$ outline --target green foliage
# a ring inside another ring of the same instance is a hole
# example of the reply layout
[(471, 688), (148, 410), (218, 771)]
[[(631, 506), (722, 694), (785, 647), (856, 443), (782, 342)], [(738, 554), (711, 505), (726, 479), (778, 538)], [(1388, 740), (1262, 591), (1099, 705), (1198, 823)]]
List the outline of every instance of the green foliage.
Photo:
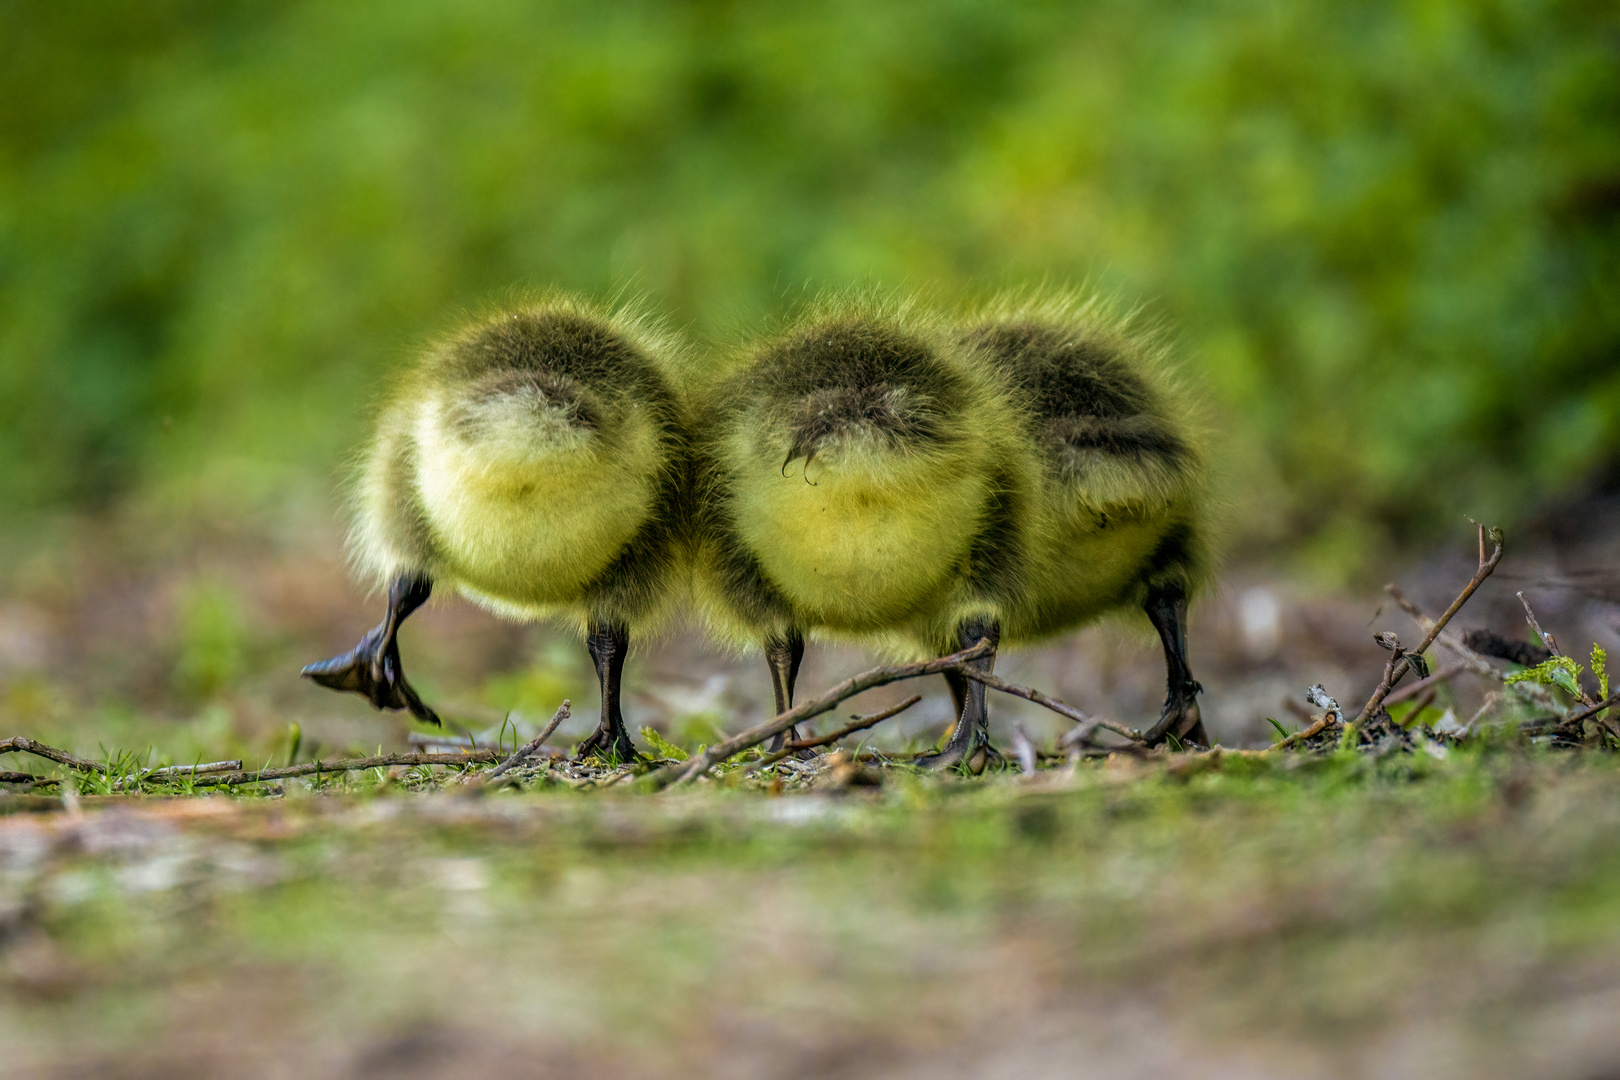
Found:
[[(1567, 656), (1555, 655), (1538, 665), (1510, 673), (1505, 676), (1504, 682), (1510, 684), (1527, 680), (1542, 685), (1554, 685), (1576, 700), (1585, 700), (1578, 681), (1583, 669), (1577, 662)], [(1606, 652), (1594, 642), (1591, 655), (1592, 673), (1599, 681), (1599, 693), (1596, 701), (1604, 701), (1609, 695), (1609, 682), (1606, 666)]]
[(682, 760), (687, 760), (689, 755), (685, 750), (665, 739), (657, 730), (650, 727), (643, 727), (639, 730), (643, 738), (656, 757), (665, 759)]
[(1528, 681), (1543, 685), (1555, 685), (1573, 697), (1579, 695), (1578, 678), (1583, 670), (1578, 663), (1566, 656), (1555, 655), (1540, 664), (1507, 674), (1503, 681), (1509, 684), (1524, 681)]
[[(1620, 76), (1603, 5), (1460, 0), (1414, 5), (982, 2), (800, 5), (370, 2), (351, 5), (28, 0), (8, 5), (0, 50), (0, 514), (51, 506), (93, 507), (137, 492), (179, 508), (284, 506), (289, 492), (329, 491), (333, 467), (356, 438), (380, 371), (455, 312), (521, 282), (646, 290), (684, 322), (717, 331), (781, 311), (802, 289), (872, 278), (893, 285), (1092, 280), (1171, 317), (1193, 371), (1214, 392), (1242, 527), (1254, 538), (1316, 533), (1325, 563), (1348, 562), (1385, 530), (1409, 534), (1455, 507), (1501, 519), (1613, 453), (1620, 442), (1620, 310), (1606, 297), (1617, 272)], [(1336, 492), (1334, 515), (1305, 500), (1322, 489)]]

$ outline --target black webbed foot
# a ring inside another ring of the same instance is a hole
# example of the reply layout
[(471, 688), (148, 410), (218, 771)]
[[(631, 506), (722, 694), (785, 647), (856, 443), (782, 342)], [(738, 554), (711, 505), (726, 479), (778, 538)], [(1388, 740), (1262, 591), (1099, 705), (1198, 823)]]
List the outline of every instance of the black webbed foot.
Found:
[(1195, 681), (1191, 681), (1170, 694), (1161, 711), (1160, 718), (1145, 735), (1145, 740), (1150, 746), (1173, 739), (1182, 744), (1203, 747), (1210, 745), (1201, 717), (1201, 713), (1196, 696), (1203, 688)]
[[(988, 764), (1005, 759), (989, 742), (989, 722), (985, 686), (960, 674), (946, 676), (960, 715), (946, 745), (938, 751), (914, 757), (913, 763), (924, 768), (938, 770), (960, 766), (975, 775), (982, 773)], [(958, 628), (959, 647), (966, 649), (986, 638), (994, 645), (999, 641), (1000, 625), (993, 620), (969, 619)], [(987, 673), (993, 671), (995, 652), (971, 662), (974, 667)]]
[(576, 749), (572, 760), (579, 763), (592, 756), (620, 764), (631, 764), (643, 759), (623, 727), (616, 730), (599, 726)]
[(404, 676), (396, 635), (401, 622), (427, 599), (432, 585), (424, 576), (400, 576), (390, 588), (389, 609), (384, 621), (365, 635), (353, 650), (333, 658), (304, 666), (301, 675), (327, 688), (358, 693), (365, 697), (379, 710), (407, 710), (418, 720), (442, 727), (441, 719), (421, 700)]
[(1145, 735), (1147, 745), (1157, 745), (1172, 738), (1182, 745), (1209, 746), (1209, 740), (1204, 728), (1197, 698), (1203, 687), (1192, 677), (1186, 658), (1186, 593), (1180, 585), (1172, 584), (1151, 589), (1143, 607), (1161, 639), (1167, 666), (1167, 697), (1159, 719)]

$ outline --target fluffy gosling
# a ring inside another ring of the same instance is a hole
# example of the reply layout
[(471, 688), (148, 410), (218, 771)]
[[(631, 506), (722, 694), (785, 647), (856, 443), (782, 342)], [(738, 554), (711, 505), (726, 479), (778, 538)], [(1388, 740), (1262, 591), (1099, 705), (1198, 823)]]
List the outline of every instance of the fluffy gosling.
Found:
[(637, 757), (620, 709), (620, 681), (632, 631), (655, 623), (668, 605), (678, 571), (687, 446), (670, 368), (675, 350), (639, 317), (602, 310), (574, 297), (555, 297), (479, 319), (425, 353), (418, 365), (398, 378), (364, 459), (351, 544), (357, 567), (389, 590), (386, 617), (350, 653), (304, 668), (303, 675), (326, 687), (363, 693), (379, 709), (407, 709), (424, 722), (440, 722), (404, 679), (396, 637), (401, 622), (428, 598), (434, 584), (446, 585), (500, 615), (519, 620), (560, 617), (581, 628), (601, 685), (599, 725), (577, 750), (629, 761)]
[[(946, 653), (996, 635), (996, 623), (1018, 587), (1010, 555), (1038, 470), (1018, 434), (1020, 423), (999, 371), (976, 356), (976, 346), (905, 305), (858, 300), (823, 303), (784, 331), (745, 348), (729, 374), (704, 392), (705, 414), (694, 427), (700, 481), (695, 565), (697, 597), (717, 635), (734, 643), (765, 646), (779, 713), (789, 707), (806, 634)], [(959, 676), (950, 680), (961, 714), (975, 732), (983, 727), (984, 688)]]
[[(1207, 745), (1196, 695), (1201, 691), (1186, 662), (1186, 600), (1208, 571), (1209, 553), (1204, 524), (1207, 495), (1202, 455), (1186, 408), (1166, 374), (1164, 351), (1153, 334), (1111, 314), (1103, 304), (1060, 297), (1003, 299), (966, 320), (960, 338), (1005, 379), (1022, 418), (1023, 455), (1039, 476), (1008, 557), (1016, 583), (1013, 600), (1001, 608), (1002, 641), (1012, 644), (1039, 640), (1069, 630), (1114, 609), (1140, 605), (1160, 636), (1167, 664), (1168, 693), (1158, 721), (1147, 734), (1151, 744), (1170, 738)], [(951, 742), (967, 744), (974, 737), (959, 730)]]

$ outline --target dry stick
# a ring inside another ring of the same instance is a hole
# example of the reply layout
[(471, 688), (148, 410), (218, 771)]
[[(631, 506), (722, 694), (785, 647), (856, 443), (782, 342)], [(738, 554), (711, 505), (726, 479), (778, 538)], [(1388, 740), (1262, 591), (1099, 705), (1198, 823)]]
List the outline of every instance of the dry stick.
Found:
[(0, 771), (0, 783), (27, 783), (31, 784), (48, 783), (55, 783), (59, 782), (56, 778), (23, 772), (9, 771)]
[[(129, 778), (129, 783), (138, 784), (153, 780), (160, 780), (179, 775), (194, 775), (242, 770), (244, 763), (240, 760), (228, 760), (216, 762), (190, 765), (168, 766), (146, 770)], [(113, 785), (114, 790), (122, 790), (127, 786), (126, 781), (121, 779)]]
[[(1543, 642), (1553, 657), (1564, 657), (1554, 637), (1542, 628), (1535, 616), (1530, 604), (1523, 592), (1519, 590), (1516, 594), (1524, 608), (1528, 624)], [(1594, 705), (1594, 701), (1581, 687), (1576, 679), (1575, 697), (1580, 705), (1589, 707)]]
[(1307, 728), (1286, 737), (1266, 748), (1266, 750), (1280, 750), (1304, 741), (1320, 733), (1329, 723), (1332, 713), (1327, 713), (1315, 719)]
[(1561, 656), (1562, 654), (1556, 641), (1552, 635), (1544, 630), (1539, 623), (1523, 591), (1515, 592), (1525, 610), (1527, 623), (1542, 641), (1553, 656)]
[(1408, 716), (1408, 720), (1414, 720), (1432, 705), (1437, 696), (1437, 688), (1429, 687), (1416, 702)]
[(160, 779), (171, 775), (186, 774), (197, 774), (243, 770), (243, 763), (240, 759), (192, 765), (174, 765), (153, 769), (137, 776), (137, 780)]
[(209, 775), (199, 780), (199, 786), (230, 786), (323, 773), (353, 771), (392, 766), (494, 764), (500, 759), (493, 749), (469, 753), (451, 754), (395, 754), (356, 759), (312, 762), (293, 766), (220, 775)]
[(786, 744), (788, 750), (797, 750), (810, 749), (834, 743), (853, 733), (870, 728), (907, 710), (922, 700), (922, 695), (915, 695), (894, 706), (876, 713), (852, 718), (854, 722), (829, 734), (808, 739), (791, 741)]
[[(1421, 656), (1432, 644), (1435, 639), (1477, 589), (1493, 572), (1503, 556), (1503, 535), (1499, 528), (1491, 529), (1490, 536), (1494, 549), (1487, 557), (1486, 546), (1487, 531), (1485, 526), (1478, 525), (1478, 566), (1473, 576), (1458, 596), (1429, 630), (1417, 648), (1404, 651), (1409, 655)], [(1400, 659), (1392, 658), (1386, 668), (1385, 676), (1357, 717), (1346, 728), (1345, 737), (1354, 745), (1355, 732), (1374, 714), (1397, 683), (1412, 666), (1407, 656), (1398, 654)]]
[[(1439, 634), (1436, 640), (1456, 654), (1469, 672), (1503, 683), (1505, 674), (1487, 659), (1468, 647), (1454, 632), (1447, 630)], [(1560, 716), (1568, 711), (1553, 699), (1545, 687), (1527, 681), (1505, 684), (1524, 701)], [(1393, 584), (1386, 586), (1386, 590), (1402, 609), (1418, 623), (1421, 628), (1428, 629), (1434, 623)]]
[(1135, 742), (1142, 742), (1144, 738), (1141, 732), (1111, 721), (1095, 719), (1072, 707), (1037, 690), (1009, 683), (992, 674), (963, 666), (959, 669), (963, 675), (990, 688), (1031, 701), (1081, 724), (1089, 724), (1112, 732)]
[(900, 703), (877, 713), (853, 718), (854, 722), (829, 734), (809, 739), (789, 741), (782, 750), (749, 765), (744, 771), (745, 775), (759, 771), (798, 751), (832, 744), (851, 734), (870, 728), (905, 711), (922, 700), (921, 695), (914, 695)]
[(816, 698), (796, 706), (751, 729), (711, 747), (691, 760), (666, 766), (649, 775), (645, 782), (650, 789), (657, 790), (670, 785), (688, 782), (733, 755), (756, 746), (780, 732), (837, 707), (842, 701), (874, 687), (906, 679), (941, 673), (994, 652), (989, 640), (982, 640), (971, 648), (939, 658), (907, 664), (882, 666), (853, 676)]
[(1388, 695), (1384, 702), (1386, 706), (1399, 703), (1418, 696), (1428, 690), (1433, 689), (1468, 669), (1464, 662), (1456, 662), (1441, 669), (1429, 677), (1399, 689)]
[(571, 714), (571, 701), (565, 698), (543, 731), (537, 736), (491, 770), (481, 776), (469, 778), (469, 782), (486, 783), (499, 777), (535, 753), (555, 731)]
[(1620, 704), (1620, 693), (1615, 693), (1608, 698), (1589, 707), (1561, 722), (1557, 727), (1564, 728), (1569, 728), (1581, 723), (1607, 708)]
[(0, 741), (0, 754), (11, 752), (28, 753), (43, 757), (82, 772), (106, 772), (108, 767), (104, 764), (77, 757), (65, 751), (20, 736)]

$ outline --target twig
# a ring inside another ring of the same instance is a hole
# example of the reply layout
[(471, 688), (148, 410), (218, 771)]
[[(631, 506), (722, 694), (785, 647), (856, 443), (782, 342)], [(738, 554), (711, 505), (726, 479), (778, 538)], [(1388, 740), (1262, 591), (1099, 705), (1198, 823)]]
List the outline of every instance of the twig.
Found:
[[(1428, 708), (1432, 705), (1437, 696), (1437, 688), (1431, 686), (1418, 698), (1408, 716), (1408, 720), (1415, 721)], [(1386, 699), (1386, 706), (1389, 700)]]
[(1336, 699), (1328, 695), (1324, 687), (1318, 683), (1311, 686), (1306, 693), (1307, 700), (1323, 709), (1325, 713), (1318, 717), (1305, 729), (1285, 737), (1261, 752), (1267, 752), (1284, 749), (1312, 738), (1323, 730), (1332, 722), (1342, 719), (1342, 711)]
[(367, 758), (312, 762), (286, 767), (207, 776), (198, 780), (199, 786), (232, 786), (315, 774), (365, 770), (373, 768), (396, 766), (493, 764), (500, 760), (494, 750), (481, 750), (476, 752), (452, 754), (430, 754), (426, 753), (381, 755)]
[(1403, 687), (1389, 694), (1384, 701), (1385, 706), (1397, 704), (1415, 697), (1453, 678), (1467, 669), (1467, 665), (1461, 662), (1456, 662), (1442, 668), (1429, 677)]
[[(1450, 630), (1443, 630), (1435, 640), (1456, 654), (1469, 672), (1503, 684), (1505, 677), (1502, 671), (1464, 643), (1463, 639)], [(1554, 700), (1545, 687), (1528, 681), (1521, 681), (1505, 685), (1527, 703), (1560, 716), (1566, 715), (1568, 710)], [(1402, 609), (1425, 630), (1435, 625), (1395, 584), (1386, 585), (1386, 590)]]
[(137, 778), (141, 780), (163, 778), (170, 775), (185, 774), (198, 774), (218, 772), (238, 771), (243, 768), (243, 762), (238, 759), (191, 765), (174, 765), (153, 769), (142, 774)]
[[(1544, 643), (1553, 657), (1565, 657), (1553, 636), (1542, 628), (1536, 618), (1529, 602), (1522, 591), (1516, 593), (1525, 610), (1527, 621), (1533, 630)], [(1580, 686), (1576, 678), (1574, 696), (1581, 705), (1591, 707), (1594, 703), (1593, 699)]]
[(24, 772), (10, 771), (0, 771), (0, 783), (58, 783), (57, 778)]
[(854, 722), (827, 735), (801, 740), (792, 740), (786, 743), (783, 749), (749, 765), (744, 771), (745, 775), (751, 774), (778, 762), (798, 751), (833, 744), (853, 733), (870, 728), (905, 711), (922, 700), (921, 695), (914, 695), (901, 703), (874, 714), (854, 717)]
[(121, 778), (113, 786), (113, 790), (121, 790), (131, 784), (138, 784), (154, 780), (162, 780), (179, 775), (196, 775), (210, 773), (237, 771), (243, 769), (243, 762), (239, 759), (192, 765), (174, 765), (146, 770), (133, 775), (126, 780)]
[(491, 770), (478, 776), (468, 778), (468, 783), (487, 783), (501, 776), (537, 752), (545, 742), (571, 714), (571, 701), (564, 699), (543, 731), (537, 736)]
[(860, 717), (852, 717), (854, 722), (829, 734), (808, 739), (789, 741), (785, 747), (791, 751), (810, 749), (835, 743), (853, 733), (870, 728), (907, 710), (922, 700), (921, 695), (914, 695), (898, 704), (879, 712)]
[(1280, 750), (1305, 741), (1320, 733), (1330, 723), (1330, 714), (1325, 714), (1316, 718), (1313, 723), (1304, 729), (1280, 740), (1265, 749), (1272, 750)]
[(1454, 733), (1454, 738), (1463, 738), (1471, 734), (1475, 724), (1479, 723), (1484, 716), (1500, 702), (1502, 691), (1494, 689), (1487, 692), (1480, 707), (1461, 730)]
[(758, 745), (778, 733), (832, 709), (845, 700), (874, 687), (906, 679), (941, 673), (991, 653), (994, 646), (987, 640), (982, 640), (969, 649), (927, 661), (878, 667), (851, 677), (820, 696), (786, 711), (759, 725), (709, 748), (691, 760), (666, 766), (649, 775), (644, 782), (652, 790), (687, 782), (735, 754)]
[[(1478, 525), (1478, 563), (1475, 573), (1458, 596), (1428, 631), (1418, 648), (1406, 651), (1412, 655), (1421, 656), (1431, 646), (1438, 635), (1479, 587), (1493, 572), (1503, 556), (1503, 534), (1499, 528), (1492, 528), (1489, 534), (1494, 550), (1488, 554), (1486, 549), (1487, 531), (1485, 526)], [(1353, 742), (1355, 731), (1375, 713), (1396, 684), (1412, 666), (1410, 658), (1397, 651), (1387, 666), (1384, 678), (1354, 721), (1347, 725), (1346, 738)]]
[(1059, 738), (1059, 745), (1070, 748), (1070, 763), (1075, 763), (1080, 756), (1110, 756), (1120, 751), (1138, 759), (1150, 759), (1161, 756), (1161, 752), (1147, 748), (1143, 743), (1131, 741), (1109, 745), (1097, 743), (1093, 737), (1103, 722), (1093, 719), (1082, 723)]
[(964, 666), (959, 669), (963, 675), (990, 688), (1031, 701), (1081, 724), (1091, 724), (1124, 737), (1134, 742), (1141, 742), (1145, 739), (1141, 732), (1111, 721), (1092, 718), (1072, 707), (1037, 690), (1009, 683), (990, 673)]
[(1596, 703), (1569, 717), (1557, 726), (1561, 728), (1569, 728), (1581, 723), (1595, 716), (1604, 710), (1620, 703), (1620, 693), (1615, 693), (1605, 700)]
[(0, 754), (12, 752), (28, 753), (43, 757), (82, 772), (107, 772), (106, 764), (76, 757), (65, 751), (20, 736), (0, 741)]
[(1563, 656), (1554, 637), (1542, 628), (1537, 619), (1529, 602), (1522, 591), (1515, 592), (1525, 610), (1527, 622), (1553, 656)]

